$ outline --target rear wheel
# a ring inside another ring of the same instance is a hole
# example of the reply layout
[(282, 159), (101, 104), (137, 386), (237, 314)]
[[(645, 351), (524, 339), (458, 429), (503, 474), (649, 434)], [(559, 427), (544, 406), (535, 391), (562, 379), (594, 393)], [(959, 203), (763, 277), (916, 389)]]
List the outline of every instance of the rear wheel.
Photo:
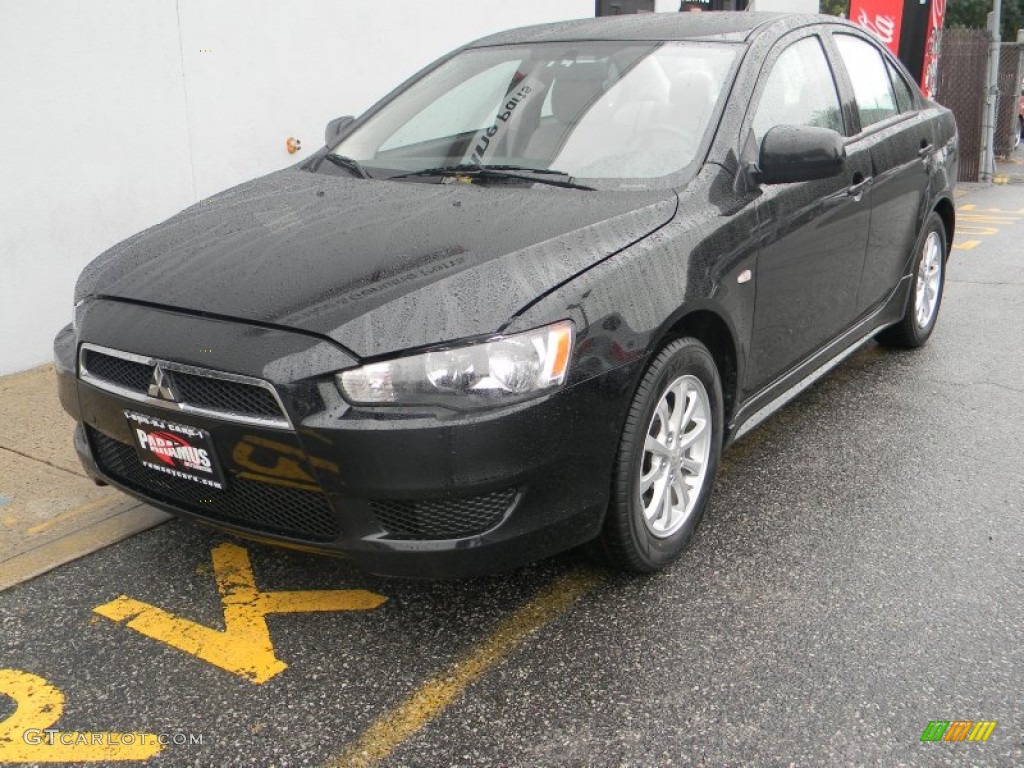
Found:
[(938, 214), (933, 212), (927, 220), (914, 263), (912, 291), (903, 319), (878, 335), (878, 340), (887, 345), (906, 348), (920, 347), (928, 340), (934, 328), (942, 298), (948, 249), (944, 225)]
[(683, 338), (670, 343), (654, 358), (635, 394), (620, 441), (613, 478), (612, 496), (600, 542), (606, 558), (615, 566), (638, 572), (655, 572), (676, 559), (689, 542), (706, 509), (720, 458), (723, 429), (722, 391), (720, 377), (709, 350), (695, 338)]

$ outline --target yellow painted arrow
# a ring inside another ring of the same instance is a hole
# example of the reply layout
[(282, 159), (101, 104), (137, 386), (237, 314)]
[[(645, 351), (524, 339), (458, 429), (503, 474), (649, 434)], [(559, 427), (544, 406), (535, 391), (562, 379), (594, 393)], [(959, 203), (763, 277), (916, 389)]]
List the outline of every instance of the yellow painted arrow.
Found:
[(139, 732), (91, 732), (61, 731), (52, 728), (63, 715), (65, 696), (55, 687), (41, 677), (27, 672), (11, 669), (0, 669), (0, 695), (5, 695), (14, 700), (16, 708), (13, 714), (0, 723), (0, 763), (100, 762), (105, 763), (130, 760), (145, 760), (160, 752), (163, 748), (156, 734)]
[(276, 656), (266, 620), (268, 614), (325, 611), (371, 610), (383, 604), (387, 598), (365, 590), (329, 590), (262, 592), (258, 591), (248, 552), (239, 546), (225, 542), (212, 550), (214, 573), (223, 606), (225, 630), (217, 630), (175, 615), (156, 607), (123, 595), (94, 609), (96, 613), (116, 622), (127, 622), (128, 627), (146, 636), (169, 645), (257, 684), (262, 684), (283, 671), (288, 666)]

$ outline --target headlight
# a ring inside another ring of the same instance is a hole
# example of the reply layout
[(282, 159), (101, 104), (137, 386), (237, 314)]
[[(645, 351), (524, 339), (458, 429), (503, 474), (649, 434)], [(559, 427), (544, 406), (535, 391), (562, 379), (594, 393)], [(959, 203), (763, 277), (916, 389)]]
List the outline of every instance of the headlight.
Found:
[(480, 343), (449, 348), (367, 365), (336, 374), (336, 381), (344, 397), (353, 404), (368, 405), (404, 404), (449, 406), (457, 409), (474, 408), (505, 404), (527, 399), (565, 382), (573, 343), (573, 325), (571, 321), (563, 321), (549, 326)]

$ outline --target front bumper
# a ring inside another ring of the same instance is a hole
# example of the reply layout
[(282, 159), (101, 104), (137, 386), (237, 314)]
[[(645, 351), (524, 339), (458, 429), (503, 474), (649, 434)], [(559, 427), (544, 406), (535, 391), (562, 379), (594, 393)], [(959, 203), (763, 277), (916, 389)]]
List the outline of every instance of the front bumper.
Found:
[[(581, 544), (598, 534), (607, 504), (611, 469), (620, 429), (639, 362), (634, 362), (548, 396), (499, 410), (467, 414), (353, 408), (343, 401), (333, 386), (332, 372), (355, 363), (341, 348), (317, 337), (111, 301), (94, 301), (82, 318), (78, 336), (68, 327), (56, 338), (55, 353), (61, 403), (79, 421), (74, 442), (87, 473), (157, 507), (253, 539), (314, 551), (346, 555), (370, 572), (414, 578), (460, 577), (511, 568)], [(80, 380), (76, 357), (82, 341), (155, 358), (262, 379), (273, 384), (292, 426), (283, 429), (228, 421), (204, 414), (169, 412), (161, 404), (140, 402)], [(187, 480), (165, 477), (140, 465), (124, 411), (144, 412), (208, 431), (228, 486), (217, 493)]]

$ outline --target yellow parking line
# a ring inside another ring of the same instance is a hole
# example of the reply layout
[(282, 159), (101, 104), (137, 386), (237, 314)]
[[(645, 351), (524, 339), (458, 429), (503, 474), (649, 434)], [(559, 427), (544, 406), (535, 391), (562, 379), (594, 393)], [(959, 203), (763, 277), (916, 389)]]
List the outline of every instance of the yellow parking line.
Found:
[[(976, 204), (957, 205), (957, 239), (964, 236), (983, 237), (998, 234), (1002, 226), (1020, 221), (1024, 210), (1005, 210), (997, 208), (989, 208), (979, 209)], [(967, 251), (979, 246), (982, 241), (974, 239), (959, 240), (952, 246), (952, 250)]]
[(0, 696), (12, 699), (15, 704), (15, 712), (0, 723), (0, 762), (35, 764), (57, 762), (65, 763), (131, 761), (146, 760), (164, 749), (156, 734), (141, 732), (95, 732), (61, 731), (52, 728), (63, 716), (65, 701), (64, 694), (42, 677), (17, 669), (0, 669)]
[(72, 517), (94, 511), (105, 506), (111, 506), (123, 498), (118, 495), (112, 493), (107, 495), (66, 511), (47, 520), (31, 527), (27, 529), (28, 533), (33, 535), (45, 532), (56, 525)]
[(992, 207), (986, 208), (979, 208), (974, 204), (956, 206), (957, 220), (972, 220), (979, 221), (988, 220), (999, 223), (1013, 222), (1020, 221), (1024, 214), (1024, 208), (1016, 209), (1005, 209)]
[(93, 609), (95, 613), (168, 645), (257, 684), (262, 684), (287, 668), (287, 664), (277, 657), (266, 618), (268, 614), (373, 610), (387, 601), (385, 597), (363, 590), (312, 590), (265, 592), (258, 590), (247, 549), (225, 542), (212, 550), (213, 569), (223, 607), (223, 631), (209, 627), (124, 595)]
[(386, 758), (400, 745), (441, 714), (475, 680), (510, 653), (530, 635), (562, 614), (576, 601), (596, 586), (602, 580), (598, 574), (579, 569), (555, 581), (501, 624), (488, 640), (444, 673), (426, 682), (401, 704), (381, 717), (353, 743), (327, 765), (343, 768), (367, 768)]
[(958, 250), (963, 251), (970, 250), (978, 246), (981, 241), (975, 240), (967, 240), (959, 243), (955, 243), (952, 247), (953, 250)]
[(1014, 216), (1020, 216), (1024, 215), (1024, 208), (1013, 210), (1009, 210), (998, 208), (978, 208), (977, 205), (972, 203), (957, 206), (957, 213), (965, 212), (978, 213), (985, 213), (1004, 214)]
[(969, 222), (981, 224), (998, 224), (1013, 223), (1020, 220), (1020, 216), (1007, 215), (975, 214), (961, 214), (958, 218), (958, 222)]
[(967, 224), (962, 224), (957, 227), (957, 235), (988, 236), (998, 234), (1000, 230), (995, 227), (986, 227)]

